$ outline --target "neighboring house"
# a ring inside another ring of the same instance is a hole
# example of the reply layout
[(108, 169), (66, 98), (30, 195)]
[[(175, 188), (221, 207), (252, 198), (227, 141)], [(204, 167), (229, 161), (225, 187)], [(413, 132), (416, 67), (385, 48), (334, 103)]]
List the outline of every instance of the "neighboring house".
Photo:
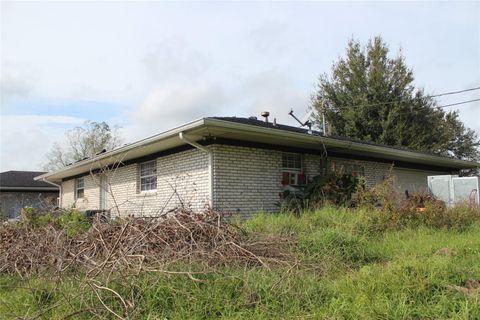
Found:
[(9, 218), (15, 218), (19, 216), (22, 208), (27, 207), (34, 207), (38, 208), (43, 207), (55, 207), (59, 193), (59, 188), (42, 181), (35, 181), (33, 178), (46, 172), (26, 171), (8, 171), (6, 172), (0, 173), (0, 217)]
[(113, 215), (157, 215), (182, 205), (198, 210), (208, 207), (225, 212), (247, 214), (260, 211), (273, 212), (278, 210), (277, 204), (283, 191), (294, 185), (302, 184), (313, 177), (331, 171), (344, 171), (364, 176), (370, 186), (382, 181), (392, 170), (399, 190), (420, 191), (427, 189), (427, 175), (451, 174), (463, 169), (478, 167), (477, 163), (375, 144), (361, 142), (333, 136), (326, 136), (300, 128), (265, 122), (255, 118), (214, 117), (200, 119), (162, 133), (76, 163), (57, 171), (41, 175), (35, 179), (61, 184), (60, 199), (62, 208), (74, 206), (83, 210), (110, 210)]

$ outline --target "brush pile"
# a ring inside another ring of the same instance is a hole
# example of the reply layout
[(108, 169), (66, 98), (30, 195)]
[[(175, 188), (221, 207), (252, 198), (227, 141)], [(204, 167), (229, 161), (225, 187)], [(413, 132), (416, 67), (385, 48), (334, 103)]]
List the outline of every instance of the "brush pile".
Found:
[(211, 266), (219, 266), (232, 264), (246, 266), (262, 266), (268, 268), (271, 263), (285, 263), (287, 259), (284, 241), (269, 239), (258, 241), (247, 238), (241, 230), (225, 221), (220, 213), (209, 211), (201, 214), (179, 211), (166, 218), (132, 218), (107, 221), (95, 220), (89, 230), (70, 237), (64, 230), (53, 225), (48, 225), (34, 228), (27, 225), (8, 225), (0, 227), (0, 273), (14, 273), (22, 275), (33, 273), (61, 274), (65, 272), (82, 270), (92, 275), (98, 274), (104, 271), (126, 270), (143, 271), (165, 269), (171, 264), (199, 262)]

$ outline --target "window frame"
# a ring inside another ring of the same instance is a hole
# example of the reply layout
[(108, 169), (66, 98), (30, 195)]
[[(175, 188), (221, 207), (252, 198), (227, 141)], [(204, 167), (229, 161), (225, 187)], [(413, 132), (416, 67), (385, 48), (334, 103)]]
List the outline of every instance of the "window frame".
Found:
[(285, 186), (304, 186), (307, 182), (307, 178), (305, 172), (304, 173), (303, 155), (299, 153), (294, 153), (282, 152), (282, 184)]
[[(142, 193), (156, 192), (158, 188), (157, 167), (157, 161), (155, 160), (152, 160), (140, 163), (139, 164), (139, 172), (138, 176), (139, 186), (139, 192)], [(143, 168), (141, 167), (148, 165), (150, 165), (153, 164), (153, 167), (149, 168)], [(152, 170), (152, 172), (146, 174), (143, 172), (147, 170)], [(145, 179), (146, 181), (144, 182), (141, 180)], [(153, 178), (155, 178), (153, 180), (149, 180)], [(148, 189), (147, 186), (151, 186)]]
[[(84, 177), (80, 177), (75, 179), (75, 199), (81, 199), (85, 197), (85, 179)], [(81, 195), (80, 197), (79, 192), (81, 189)], [(81, 187), (80, 184), (80, 180), (81, 182)]]

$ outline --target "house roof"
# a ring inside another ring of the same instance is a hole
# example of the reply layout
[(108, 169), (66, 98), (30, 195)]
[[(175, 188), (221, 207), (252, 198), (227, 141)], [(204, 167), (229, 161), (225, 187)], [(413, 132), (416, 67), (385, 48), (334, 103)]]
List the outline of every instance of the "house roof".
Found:
[(0, 173), (0, 190), (5, 191), (9, 190), (40, 191), (57, 191), (58, 188), (46, 182), (34, 180), (34, 177), (47, 173), (46, 172), (32, 171), (7, 171)]
[(311, 130), (309, 134), (309, 129), (279, 124), (275, 124), (271, 122), (267, 122), (260, 120), (255, 117), (246, 118), (240, 117), (211, 117), (211, 119), (215, 119), (237, 123), (246, 124), (261, 127), (284, 131), (301, 133), (326, 138), (342, 141), (345, 141), (368, 145), (386, 148), (399, 150), (403, 150), (418, 153), (430, 155), (444, 158), (457, 159), (457, 158), (440, 155), (431, 152), (417, 151), (412, 150), (406, 147), (400, 146), (392, 146), (350, 138), (333, 134), (326, 136), (321, 131)]
[(475, 162), (451, 158), (423, 152), (417, 152), (402, 148), (393, 147), (354, 140), (336, 136), (325, 136), (317, 131), (310, 132), (306, 129), (278, 124), (269, 123), (251, 118), (223, 117), (210, 117), (200, 119), (107, 152), (99, 154), (92, 158), (79, 161), (65, 168), (35, 177), (39, 180), (43, 179), (57, 183), (66, 178), (87, 173), (110, 164), (123, 163), (187, 145), (183, 137), (188, 138), (188, 140), (202, 144), (202, 142), (220, 140), (240, 141), (246, 145), (271, 145), (320, 152), (326, 151), (328, 155), (338, 155), (376, 159), (394, 162), (396, 165), (400, 163), (411, 163), (434, 168), (443, 168), (454, 170), (474, 168), (480, 165)]

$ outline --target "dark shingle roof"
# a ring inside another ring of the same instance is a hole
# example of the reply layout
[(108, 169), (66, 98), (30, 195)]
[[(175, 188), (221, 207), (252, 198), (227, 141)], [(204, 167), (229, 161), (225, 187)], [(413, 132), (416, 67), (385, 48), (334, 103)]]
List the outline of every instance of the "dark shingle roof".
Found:
[(0, 189), (16, 189), (14, 188), (26, 189), (30, 188), (35, 189), (56, 190), (57, 188), (50, 184), (42, 181), (35, 181), (34, 177), (44, 174), (46, 172), (30, 171), (8, 171), (0, 173)]
[[(274, 126), (272, 122), (266, 122), (262, 120), (256, 119), (256, 117), (247, 118), (237, 117), (210, 117), (213, 119), (221, 120), (238, 123), (252, 125), (260, 127), (275, 129), (283, 131), (293, 132), (300, 133), (308, 133), (308, 129), (302, 128), (286, 125), (278, 124), (278, 123)], [(419, 151), (413, 150), (409, 148), (401, 146), (393, 146), (387, 145), (355, 139), (347, 137), (340, 136), (332, 134), (327, 136), (330, 139), (334, 139), (344, 141), (348, 141), (362, 144), (367, 145), (376, 146), (393, 149), (409, 151), (414, 152), (441, 157), (448, 158), (454, 158), (447, 155), (441, 155), (431, 152)], [(312, 135), (317, 136), (324, 136), (321, 131), (312, 130)]]
[[(255, 119), (255, 117), (250, 118), (234, 117), (212, 117), (212, 119), (222, 120), (232, 122), (244, 124), (253, 125), (261, 127), (276, 129), (284, 131), (294, 132), (301, 133), (307, 133), (308, 129), (301, 128), (287, 125), (279, 124), (277, 123), (275, 127), (272, 122), (266, 122), (261, 120)], [(321, 132), (317, 131), (312, 131), (312, 134), (317, 135), (321, 135)]]

